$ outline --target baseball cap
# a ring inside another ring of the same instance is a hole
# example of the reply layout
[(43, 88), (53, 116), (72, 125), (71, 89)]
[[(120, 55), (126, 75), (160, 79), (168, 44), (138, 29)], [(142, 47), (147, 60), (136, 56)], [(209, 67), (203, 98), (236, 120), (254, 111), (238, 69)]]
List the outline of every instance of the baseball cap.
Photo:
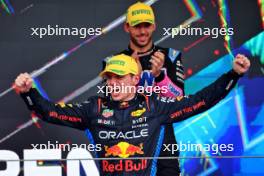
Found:
[(133, 57), (124, 54), (120, 54), (109, 58), (106, 62), (106, 64), (105, 69), (98, 75), (102, 77), (103, 77), (106, 72), (108, 72), (123, 76), (124, 75), (131, 73), (131, 74), (135, 75), (139, 74), (139, 70), (138, 65), (136, 61)]
[(154, 13), (151, 7), (151, 6), (145, 4), (140, 2), (137, 2), (129, 7), (127, 11), (126, 21), (130, 26), (134, 26), (140, 23), (145, 22), (153, 24), (155, 24), (155, 18)]

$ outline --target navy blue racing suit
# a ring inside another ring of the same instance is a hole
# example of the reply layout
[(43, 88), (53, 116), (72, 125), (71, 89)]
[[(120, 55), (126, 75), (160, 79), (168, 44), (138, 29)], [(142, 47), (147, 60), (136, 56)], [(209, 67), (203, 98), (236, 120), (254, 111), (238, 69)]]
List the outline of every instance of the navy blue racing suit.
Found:
[[(164, 48), (156, 45), (152, 45), (152, 47), (147, 51), (143, 53), (137, 53), (142, 67), (142, 72), (139, 86), (160, 86), (158, 87), (166, 86), (167, 94), (161, 94), (162, 96), (171, 97), (184, 96), (184, 70), (182, 62), (181, 53), (180, 51), (170, 48)], [(164, 176), (171, 175), (176, 176), (180, 174), (180, 168), (178, 159), (164, 159), (158, 160), (157, 167), (157, 176)], [(158, 51), (163, 53), (165, 57), (164, 63), (163, 67), (159, 76), (155, 78), (150, 72), (151, 68), (151, 64), (150, 60), (152, 55)], [(169, 144), (173, 145), (177, 144), (176, 136), (174, 134), (173, 124), (167, 124), (163, 126), (160, 132), (160, 136), (164, 136), (163, 139), (163, 144)], [(179, 151), (175, 151), (173, 154), (167, 150), (161, 149), (159, 157), (172, 157), (170, 156), (179, 157)], [(122, 53), (128, 55), (132, 55), (134, 51), (129, 47), (127, 49), (121, 52)]]
[[(127, 102), (120, 102), (111, 100), (111, 98), (104, 98), (97, 96), (91, 97), (79, 104), (56, 104), (47, 100), (40, 95), (36, 89), (32, 89), (28, 92), (21, 95), (29, 109), (35, 113), (43, 120), (53, 124), (62, 125), (82, 130), (90, 130), (96, 144), (101, 144), (101, 150), (97, 153), (98, 157), (113, 157), (119, 160), (104, 160), (100, 161), (99, 171), (101, 175), (135, 175), (139, 176), (156, 175), (157, 163), (157, 159), (147, 159), (143, 157), (158, 157), (159, 155), (163, 139), (159, 136), (162, 124), (174, 123), (182, 121), (190, 117), (207, 110), (226, 96), (235, 85), (240, 76), (233, 71), (230, 71), (223, 75), (210, 85), (193, 95), (171, 98), (154, 95), (146, 96), (142, 94), (136, 94), (132, 100)], [(142, 157), (134, 159), (130, 157)]]

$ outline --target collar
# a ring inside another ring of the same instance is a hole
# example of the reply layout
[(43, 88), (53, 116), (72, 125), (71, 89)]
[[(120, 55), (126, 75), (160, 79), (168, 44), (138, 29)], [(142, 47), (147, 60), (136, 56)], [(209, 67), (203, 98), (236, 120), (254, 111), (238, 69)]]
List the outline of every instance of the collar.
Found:
[[(156, 45), (152, 44), (151, 48), (145, 52), (139, 52), (137, 53), (139, 57), (144, 57), (142, 56), (151, 55), (149, 54), (153, 53), (154, 49), (155, 51), (155, 46)], [(129, 44), (128, 49), (129, 53), (133, 54), (134, 51), (130, 46)]]

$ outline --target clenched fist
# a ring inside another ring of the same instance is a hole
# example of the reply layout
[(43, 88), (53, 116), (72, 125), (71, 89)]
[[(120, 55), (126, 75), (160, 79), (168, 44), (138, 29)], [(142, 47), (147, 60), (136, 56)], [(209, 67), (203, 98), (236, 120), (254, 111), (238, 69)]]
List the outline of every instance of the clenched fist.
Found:
[(163, 67), (165, 59), (165, 55), (160, 51), (156, 51), (151, 57), (151, 60), (150, 61), (152, 65), (151, 69), (151, 73), (152, 73), (154, 77), (158, 77), (160, 75), (162, 67)]
[(16, 92), (19, 93), (25, 93), (29, 91), (32, 87), (33, 83), (33, 79), (31, 77), (28, 73), (23, 73), (19, 75), (16, 79), (14, 85), (13, 85)]
[(233, 62), (233, 69), (236, 73), (241, 74), (243, 74), (248, 71), (248, 70), (250, 66), (250, 61), (246, 56), (239, 54), (235, 57), (235, 60)]

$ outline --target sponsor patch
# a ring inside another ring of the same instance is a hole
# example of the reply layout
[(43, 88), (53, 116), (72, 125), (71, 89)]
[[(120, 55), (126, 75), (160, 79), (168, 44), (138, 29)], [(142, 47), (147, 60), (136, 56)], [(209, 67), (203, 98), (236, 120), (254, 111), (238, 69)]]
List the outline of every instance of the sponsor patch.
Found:
[(141, 109), (131, 112), (131, 116), (134, 117), (138, 117), (142, 115), (146, 110), (146, 108), (142, 108), (144, 109)]
[(113, 116), (114, 111), (110, 109), (104, 109), (102, 113), (102, 117), (103, 116), (106, 118)]
[(130, 144), (126, 142), (119, 142), (119, 143), (115, 145), (110, 147), (106, 146), (105, 147), (105, 155), (106, 157), (111, 156), (117, 156), (121, 158), (127, 158), (136, 154), (144, 154), (143, 147), (143, 143), (142, 143), (138, 146), (131, 144)]

